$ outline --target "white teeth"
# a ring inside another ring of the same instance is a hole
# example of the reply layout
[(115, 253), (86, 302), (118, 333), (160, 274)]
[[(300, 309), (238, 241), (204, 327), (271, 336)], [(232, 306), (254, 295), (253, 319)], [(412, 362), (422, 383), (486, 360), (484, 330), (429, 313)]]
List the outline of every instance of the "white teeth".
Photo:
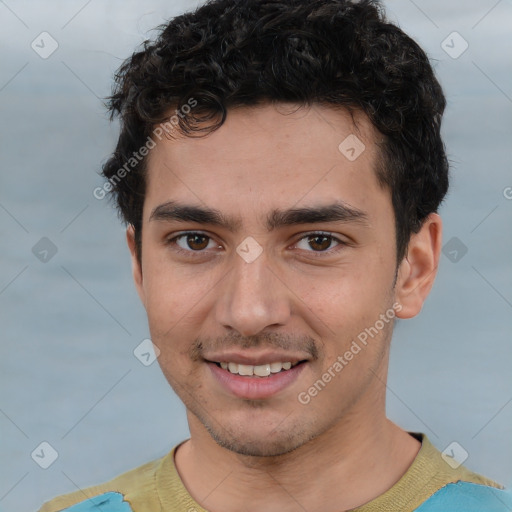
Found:
[(254, 373), (254, 369), (255, 367), (251, 365), (247, 365), (239, 364), (238, 367), (238, 373), (243, 376), (252, 376)]
[(282, 363), (278, 362), (276, 363), (271, 363), (270, 365), (270, 369), (271, 373), (277, 373), (281, 371), (282, 367)]
[(221, 362), (220, 364), (221, 368), (229, 371), (230, 373), (237, 374), (244, 376), (251, 376), (266, 377), (272, 374), (278, 373), (283, 370), (289, 370), (292, 366), (292, 362), (276, 362), (259, 365), (246, 365), (242, 364)]
[(271, 372), (270, 368), (270, 364), (266, 364), (262, 365), (254, 366), (254, 375), (256, 375), (260, 377), (265, 377), (269, 376)]

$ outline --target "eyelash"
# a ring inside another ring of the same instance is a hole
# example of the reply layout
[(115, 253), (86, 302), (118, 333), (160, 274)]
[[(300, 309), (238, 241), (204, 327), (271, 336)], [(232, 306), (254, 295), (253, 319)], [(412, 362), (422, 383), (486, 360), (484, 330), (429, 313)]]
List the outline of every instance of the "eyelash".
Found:
[[(332, 242), (337, 242), (337, 245), (332, 249), (330, 248), (323, 251), (304, 251), (310, 253), (314, 257), (323, 257), (323, 255), (331, 255), (349, 244), (328, 232), (318, 231), (313, 231), (315, 232), (306, 233), (293, 244), (296, 245), (301, 241), (308, 238), (312, 238), (316, 236), (324, 236), (330, 238)], [(204, 256), (206, 250), (202, 250), (196, 251), (183, 249), (177, 245), (177, 240), (190, 235), (199, 235), (207, 238), (210, 240), (214, 240), (211, 236), (199, 231), (186, 231), (165, 240), (165, 245), (173, 245), (173, 250), (188, 257), (199, 257)]]

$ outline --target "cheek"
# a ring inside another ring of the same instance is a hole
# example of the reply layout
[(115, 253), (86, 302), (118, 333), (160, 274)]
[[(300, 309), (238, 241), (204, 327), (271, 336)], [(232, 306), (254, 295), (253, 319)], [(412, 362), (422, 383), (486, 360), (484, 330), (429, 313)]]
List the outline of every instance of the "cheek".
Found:
[(162, 314), (169, 319), (184, 314), (190, 303), (198, 293), (199, 284), (198, 279), (193, 273), (174, 263), (166, 256), (166, 251), (159, 248), (147, 247), (143, 261), (143, 286), (146, 299), (146, 306), (148, 310), (148, 316), (154, 316), (157, 320)]
[[(392, 275), (375, 256), (373, 261), (362, 261), (357, 265), (351, 265), (346, 268), (321, 279), (307, 280), (302, 288), (304, 300), (304, 314), (308, 314), (311, 318), (321, 320), (314, 322), (322, 327), (318, 333), (323, 341), (322, 345), (323, 359), (320, 363), (324, 371), (338, 359), (350, 350), (357, 353), (344, 374), (346, 376), (352, 373), (356, 367), (360, 369), (366, 366), (374, 366), (386, 344), (385, 339), (388, 333), (388, 323), (376, 334), (373, 328), (381, 316), (392, 307)], [(366, 345), (359, 342), (360, 348), (353, 344), (355, 340), (372, 341)]]
[(145, 303), (150, 329), (155, 342), (162, 338), (172, 334), (172, 330), (179, 329), (180, 325), (186, 318), (187, 310), (190, 310), (196, 293), (194, 289), (194, 281), (185, 280), (180, 273), (161, 257), (151, 256), (147, 250), (145, 264), (143, 271), (143, 285), (145, 297)]
[(188, 349), (192, 340), (198, 335), (199, 329), (212, 306), (212, 301), (215, 296), (215, 288), (219, 281), (218, 272), (207, 271), (192, 265), (187, 267), (170, 263), (164, 256), (154, 254), (152, 258), (148, 254), (144, 271), (144, 281), (145, 305), (150, 329), (153, 342), (160, 348), (162, 357), (167, 357), (167, 352), (172, 352), (174, 357), (188, 356)]
[(340, 271), (333, 270), (330, 274), (318, 279), (304, 280), (302, 285), (298, 285), (303, 289), (301, 295), (304, 299), (304, 303), (315, 312), (334, 330), (345, 329), (352, 325), (357, 325), (373, 319), (386, 310), (392, 282), (383, 270), (380, 275), (368, 263), (364, 265), (352, 265)]

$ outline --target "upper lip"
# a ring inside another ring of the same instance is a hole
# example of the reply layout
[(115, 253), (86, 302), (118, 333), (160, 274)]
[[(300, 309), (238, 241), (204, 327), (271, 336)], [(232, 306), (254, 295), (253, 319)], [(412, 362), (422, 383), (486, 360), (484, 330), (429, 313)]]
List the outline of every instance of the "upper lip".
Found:
[(246, 352), (229, 351), (220, 353), (208, 354), (204, 357), (207, 361), (219, 363), (222, 362), (257, 366), (260, 365), (278, 362), (291, 362), (292, 364), (309, 359), (308, 357), (299, 355), (276, 351), (269, 351), (256, 353)]

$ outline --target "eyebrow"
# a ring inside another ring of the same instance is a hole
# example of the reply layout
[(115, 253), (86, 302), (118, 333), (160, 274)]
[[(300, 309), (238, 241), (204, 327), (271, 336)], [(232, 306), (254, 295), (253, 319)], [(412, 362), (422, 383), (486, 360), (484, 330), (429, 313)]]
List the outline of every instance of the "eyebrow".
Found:
[[(369, 225), (367, 214), (361, 210), (357, 209), (342, 202), (315, 207), (313, 206), (283, 210), (275, 209), (270, 212), (266, 220), (267, 231), (272, 231), (279, 227), (307, 224), (335, 222), (354, 222)], [(169, 201), (154, 208), (148, 221), (167, 221), (192, 222), (211, 225), (224, 228), (232, 232), (238, 231), (242, 225), (241, 219), (226, 215), (216, 209), (200, 206), (180, 204), (174, 201)]]

